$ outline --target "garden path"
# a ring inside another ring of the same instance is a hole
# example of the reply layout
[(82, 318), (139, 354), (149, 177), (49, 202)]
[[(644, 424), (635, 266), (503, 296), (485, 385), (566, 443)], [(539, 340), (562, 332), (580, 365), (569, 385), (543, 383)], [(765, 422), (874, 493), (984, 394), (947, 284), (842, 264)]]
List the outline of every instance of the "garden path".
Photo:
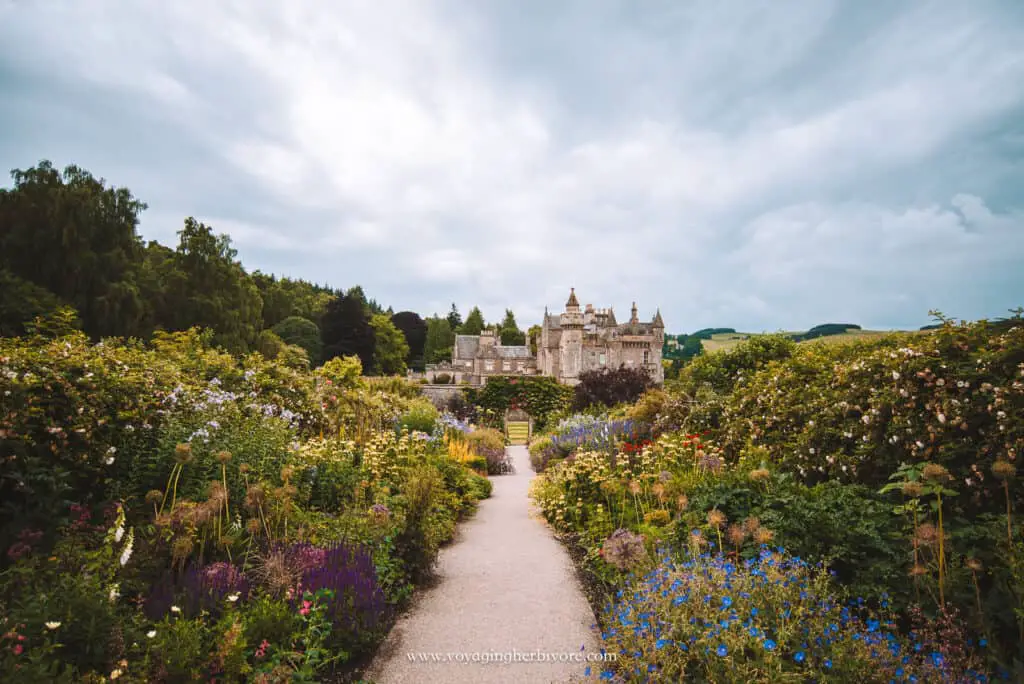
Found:
[[(515, 466), (515, 474), (494, 477), (492, 497), (482, 502), (475, 516), (462, 524), (456, 541), (441, 552), (438, 564), (439, 583), (422, 595), (410, 612), (399, 619), (364, 677), (378, 684), (463, 683), (528, 683), (561, 682), (583, 678), (586, 662), (415, 662), (418, 654), (438, 654), (444, 659), (480, 654), (480, 658), (513, 653), (571, 654), (576, 658), (597, 652), (599, 640), (592, 611), (581, 590), (568, 554), (552, 535), (544, 520), (534, 514), (527, 491), (533, 474), (525, 446), (508, 447)], [(596, 674), (601, 664), (593, 663)]]

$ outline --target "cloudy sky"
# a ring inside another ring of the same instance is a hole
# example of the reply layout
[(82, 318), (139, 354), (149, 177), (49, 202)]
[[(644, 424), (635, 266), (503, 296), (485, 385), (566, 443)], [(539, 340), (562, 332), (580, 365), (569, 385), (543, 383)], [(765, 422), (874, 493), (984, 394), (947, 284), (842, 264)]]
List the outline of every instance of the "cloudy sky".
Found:
[(173, 245), (184, 217), (193, 215), (231, 236), (246, 267), (346, 287), (357, 283), (381, 303), (426, 314), (479, 304), (490, 320), (511, 306), (524, 327), (538, 319), (545, 305), (561, 311), (571, 285), (585, 302), (615, 307), (621, 321), (635, 298), (645, 319), (660, 306), (670, 332), (725, 325), (745, 330), (800, 329), (832, 320), (879, 328), (920, 327), (933, 307), (960, 318), (998, 317), (1024, 302), (1024, 1), (657, 0), (309, 1), (0, 0), (0, 167), (25, 168), (46, 157), (59, 166), (74, 163), (129, 189), (150, 205), (140, 224), (143, 237)]

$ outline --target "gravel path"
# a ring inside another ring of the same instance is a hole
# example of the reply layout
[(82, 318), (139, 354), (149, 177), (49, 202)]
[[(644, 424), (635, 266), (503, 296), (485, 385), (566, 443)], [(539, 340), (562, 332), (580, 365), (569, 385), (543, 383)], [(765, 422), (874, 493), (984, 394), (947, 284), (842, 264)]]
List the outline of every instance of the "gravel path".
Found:
[[(364, 677), (379, 684), (460, 683), (546, 683), (582, 679), (587, 663), (567, 661), (596, 653), (598, 641), (594, 616), (576, 580), (572, 563), (543, 520), (533, 514), (527, 491), (533, 474), (525, 446), (509, 447), (517, 474), (493, 477), (493, 496), (481, 503), (475, 517), (462, 524), (456, 542), (441, 552), (438, 565), (439, 583), (421, 596), (412, 610), (398, 621)], [(518, 654), (573, 654), (559, 661), (542, 662), (504, 662), (500, 661)], [(437, 653), (443, 661), (451, 657), (452, 662), (429, 662), (430, 654)], [(478, 659), (499, 659), (495, 662), (468, 662), (476, 654)], [(421, 654), (426, 654), (428, 661), (414, 659)], [(600, 663), (594, 663), (594, 673), (600, 670)]]

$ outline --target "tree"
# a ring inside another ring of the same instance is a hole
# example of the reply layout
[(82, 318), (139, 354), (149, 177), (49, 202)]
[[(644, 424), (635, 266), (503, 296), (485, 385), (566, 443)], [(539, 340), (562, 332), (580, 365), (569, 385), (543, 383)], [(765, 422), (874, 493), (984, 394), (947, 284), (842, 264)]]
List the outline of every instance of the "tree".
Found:
[(147, 207), (125, 188), (107, 187), (105, 181), (74, 165), (67, 166), (62, 173), (45, 160), (32, 169), (12, 171), (13, 189), (0, 189), (0, 266), (15, 276), (45, 289), (78, 311), (84, 331), (92, 337), (135, 334), (145, 306), (135, 280), (135, 270), (141, 258), (142, 242), (137, 234), (138, 216)]
[(21, 278), (4, 269), (0, 269), (0, 336), (10, 337), (24, 335), (26, 324), (32, 321), (38, 316), (43, 316), (55, 312), (60, 305), (60, 300), (48, 290)]
[(334, 298), (328, 305), (323, 315), (321, 325), (321, 337), (323, 344), (323, 357), (325, 361), (341, 356), (357, 356), (365, 372), (372, 371), (374, 358), (375, 336), (364, 302), (357, 296), (346, 294)]
[(451, 330), (455, 331), (459, 329), (462, 324), (462, 318), (454, 302), (453, 301), (449, 314), (446, 316)]
[(272, 329), (285, 343), (298, 346), (305, 350), (312, 365), (318, 365), (322, 356), (323, 345), (319, 328), (313, 321), (297, 316), (290, 316), (277, 324)]
[(439, 318), (435, 316), (427, 320), (427, 328), (424, 352), (425, 363), (435, 363), (451, 359), (455, 336), (446, 318)]
[(457, 329), (458, 334), (467, 335), (480, 335), (485, 326), (485, 322), (482, 313), (479, 308), (474, 306), (471, 310), (462, 326)]
[(409, 353), (406, 361), (408, 366), (417, 370), (422, 370), (424, 365), (424, 355), (427, 332), (427, 324), (417, 313), (409, 311), (404, 311), (394, 314), (391, 318), (392, 322), (404, 335), (409, 347)]
[(406, 360), (409, 354), (409, 346), (403, 333), (393, 324), (390, 316), (385, 313), (380, 313), (373, 316), (370, 323), (375, 336), (374, 361), (374, 372), (379, 375), (404, 375), (406, 371)]
[(506, 309), (505, 316), (499, 328), (499, 334), (502, 345), (511, 346), (520, 346), (526, 344), (526, 336), (524, 332), (520, 330), (516, 322), (514, 314), (511, 310)]
[(623, 403), (634, 403), (654, 382), (644, 369), (623, 367), (615, 370), (604, 369), (582, 372), (579, 377), (579, 383), (574, 389), (573, 410), (583, 410), (593, 405), (598, 404), (610, 407)]
[(214, 342), (234, 353), (245, 352), (253, 346), (262, 327), (262, 299), (254, 282), (235, 259), (237, 252), (232, 248), (228, 235), (214, 235), (211, 228), (189, 217), (179, 235), (179, 245), (170, 263), (171, 270), (167, 275), (167, 290), (160, 318), (174, 330), (183, 330), (195, 326), (207, 327), (215, 331)]
[(536, 356), (538, 352), (538, 347), (541, 340), (542, 327), (539, 325), (534, 325), (529, 328), (527, 335), (528, 341), (530, 348), (531, 354)]

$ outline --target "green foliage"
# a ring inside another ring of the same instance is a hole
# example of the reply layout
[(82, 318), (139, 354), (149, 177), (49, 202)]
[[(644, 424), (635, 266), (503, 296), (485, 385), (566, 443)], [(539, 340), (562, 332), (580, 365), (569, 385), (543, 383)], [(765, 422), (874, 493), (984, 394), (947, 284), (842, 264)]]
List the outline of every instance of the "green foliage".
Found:
[(375, 334), (370, 322), (370, 312), (360, 292), (342, 295), (330, 301), (321, 319), (321, 334), (323, 342), (323, 359), (328, 360), (341, 356), (356, 356), (360, 359), (364, 372), (369, 373), (374, 368)]
[(614, 370), (606, 368), (584, 372), (579, 375), (579, 383), (574, 387), (573, 406), (574, 410), (584, 410), (592, 406), (612, 407), (618, 404), (635, 402), (654, 383), (646, 370), (623, 367)]
[[(694, 332), (690, 337), (694, 337), (700, 339), (711, 339), (714, 334), (735, 334), (737, 331), (733, 328), (706, 328)], [(681, 335), (678, 337), (685, 337), (687, 336)]]
[(362, 365), (359, 358), (355, 356), (339, 356), (331, 359), (316, 369), (316, 375), (331, 381), (334, 386), (340, 389), (358, 387), (362, 373)]
[(792, 339), (797, 342), (815, 339), (821, 337), (842, 334), (850, 330), (860, 330), (861, 326), (853, 324), (838, 324), (830, 323), (815, 326), (803, 333), (793, 335)]
[(409, 407), (399, 420), (399, 427), (412, 431), (416, 431), (428, 434), (433, 434), (439, 415), (437, 409), (430, 401), (424, 398), (420, 398), (413, 401)]
[(377, 314), (372, 317), (370, 323), (374, 333), (375, 344), (374, 349), (374, 372), (378, 375), (406, 375), (406, 360), (409, 354), (409, 346), (403, 334), (392, 322), (391, 317), (386, 314)]
[(60, 305), (60, 300), (47, 289), (15, 275), (4, 268), (0, 268), (0, 336), (18, 336), (25, 333), (27, 323), (39, 316), (43, 316), (56, 310)]
[(425, 365), (424, 356), (427, 334), (427, 323), (416, 313), (409, 311), (403, 311), (395, 314), (391, 317), (391, 321), (403, 334), (409, 347), (409, 351), (406, 360), (407, 365), (411, 368), (422, 371)]
[(16, 277), (45, 289), (58, 299), (73, 306), (82, 318), (84, 330), (93, 337), (138, 333), (145, 306), (140, 295), (136, 272), (142, 249), (141, 241), (136, 232), (139, 214), (147, 207), (124, 188), (108, 187), (105, 181), (76, 166), (67, 166), (62, 173), (45, 160), (36, 167), (12, 171), (13, 189), (0, 189), (0, 267)]
[(506, 409), (520, 407), (534, 418), (536, 429), (543, 429), (547, 422), (549, 416), (568, 407), (572, 394), (572, 388), (559, 384), (554, 378), (543, 376), (536, 377), (492, 376), (482, 388), (466, 388), (467, 401), (483, 410), (503, 415)]
[(429, 318), (427, 322), (427, 329), (424, 350), (424, 362), (430, 364), (452, 359), (452, 348), (455, 342), (455, 335), (447, 319), (439, 318)]
[(513, 311), (507, 309), (503, 320), (499, 328), (500, 341), (502, 345), (511, 346), (520, 346), (526, 344), (526, 334), (518, 328)]
[(256, 351), (263, 355), (267, 360), (276, 360), (286, 344), (276, 333), (271, 330), (262, 330), (258, 336), (256, 344)]
[(211, 228), (189, 217), (180, 231), (178, 248), (167, 264), (166, 289), (161, 317), (171, 329), (181, 330), (194, 326), (208, 327), (214, 331), (214, 343), (233, 353), (245, 352), (252, 347), (262, 326), (262, 300), (255, 284), (235, 258), (238, 254), (231, 246), (230, 238), (226, 235), (214, 235)]
[(295, 345), (304, 349), (308, 357), (310, 364), (315, 365), (319, 364), (322, 354), (322, 343), (320, 329), (313, 321), (297, 316), (289, 316), (276, 324), (273, 329), (283, 342), (290, 345)]
[(787, 359), (794, 351), (797, 345), (785, 335), (764, 335), (754, 337), (739, 344), (736, 348), (714, 354), (697, 356), (680, 374), (680, 389), (691, 395), (705, 385), (718, 392), (729, 392), (739, 378), (748, 376), (772, 361)]
[(457, 333), (463, 335), (480, 335), (485, 327), (485, 322), (482, 313), (478, 307), (474, 306), (470, 311), (466, 318), (464, 323), (457, 329)]

